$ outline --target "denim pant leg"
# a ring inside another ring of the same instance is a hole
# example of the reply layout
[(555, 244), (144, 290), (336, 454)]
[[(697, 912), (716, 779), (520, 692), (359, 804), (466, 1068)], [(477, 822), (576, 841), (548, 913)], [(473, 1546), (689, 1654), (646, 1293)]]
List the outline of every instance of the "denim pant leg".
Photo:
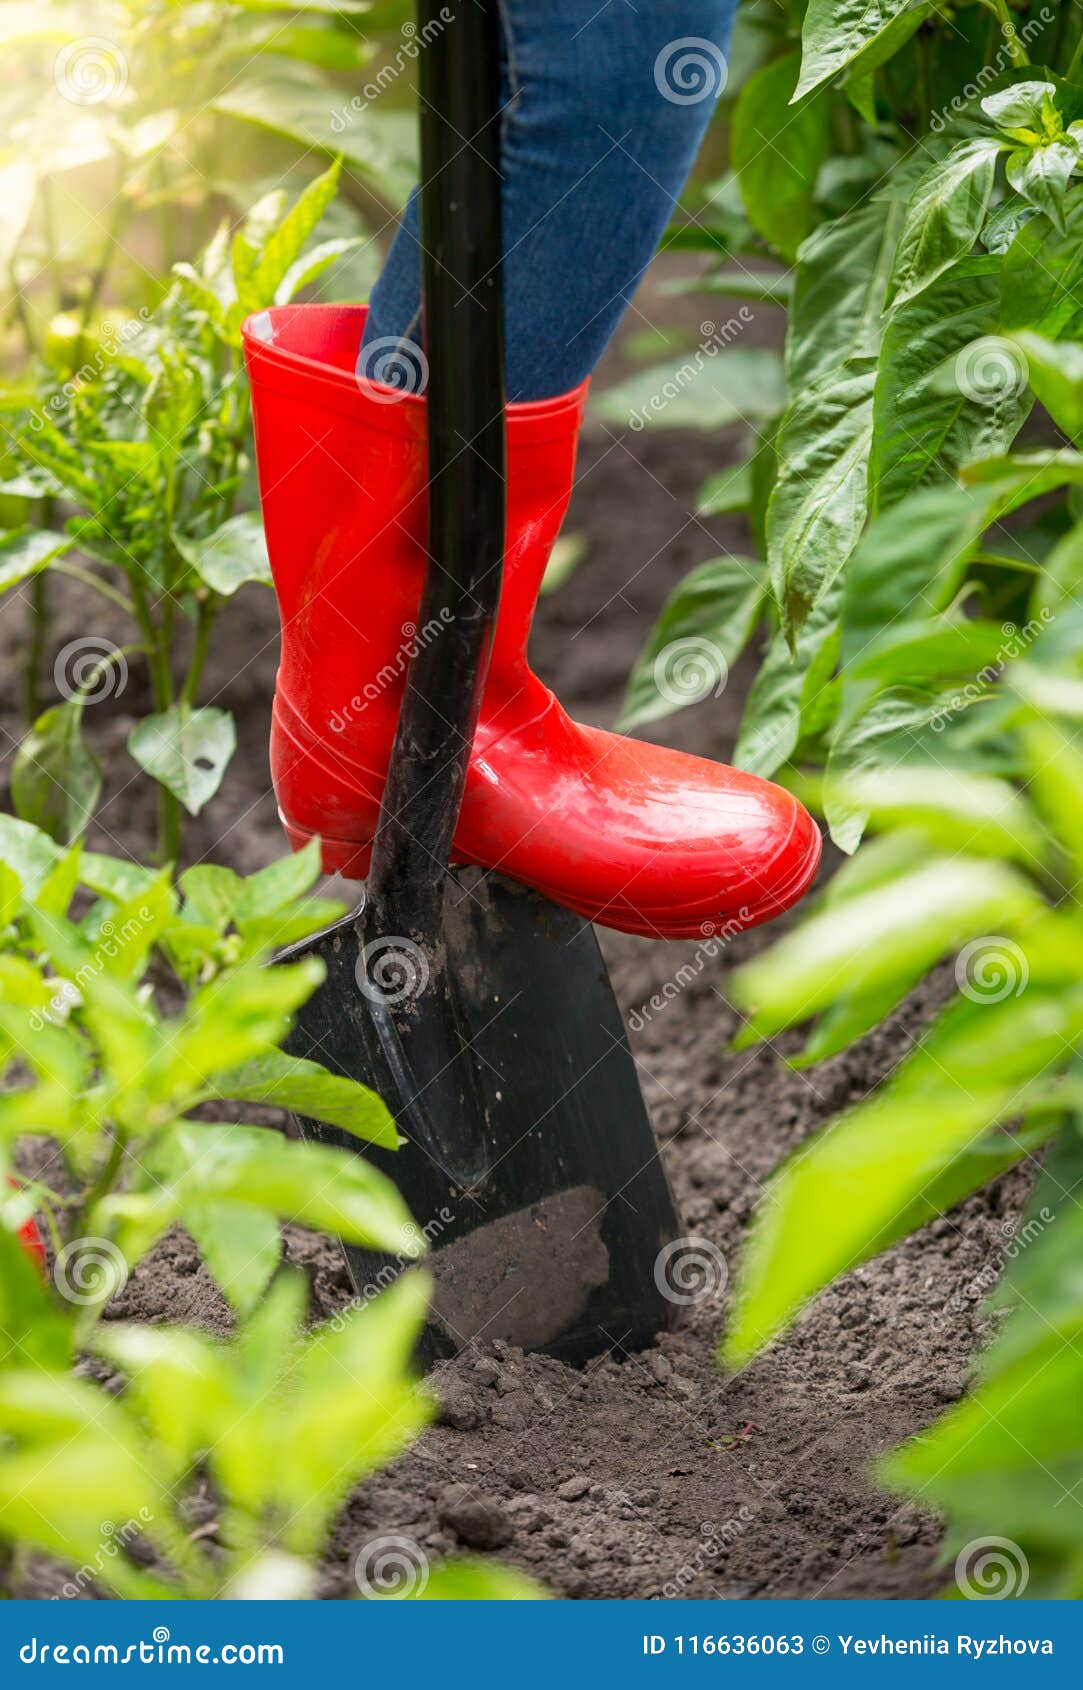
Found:
[[(736, 0), (549, 0), (501, 0), (506, 101), (502, 124), (505, 319), (508, 398), (520, 401), (550, 397), (574, 387), (593, 369), (652, 256), (694, 160), (726, 77), (726, 59)], [(412, 195), (374, 291), (358, 368), (365, 375), (387, 380), (387, 349), (420, 336), (420, 257), (417, 196)]]

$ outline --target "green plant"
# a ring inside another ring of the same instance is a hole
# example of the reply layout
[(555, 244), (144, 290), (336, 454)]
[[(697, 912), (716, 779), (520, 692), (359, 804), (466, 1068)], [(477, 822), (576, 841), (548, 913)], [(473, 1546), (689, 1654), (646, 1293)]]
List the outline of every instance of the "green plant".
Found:
[[(197, 815), (217, 790), (234, 747), (233, 722), (226, 710), (198, 706), (200, 683), (217, 615), (226, 600), (247, 582), (271, 582), (259, 512), (237, 510), (248, 462), (250, 402), (243, 371), (241, 324), (250, 312), (291, 299), (355, 243), (339, 236), (309, 248), (310, 237), (335, 196), (338, 163), (308, 185), (289, 209), (285, 189), (261, 199), (232, 240), (224, 223), (196, 265), (178, 263), (170, 293), (145, 325), (136, 324), (74, 379), (45, 386), (9, 431), (22, 471), (7, 487), (38, 498), (42, 525), (23, 527), (0, 539), (0, 589), (45, 572), (71, 576), (92, 588), (131, 623), (130, 640), (86, 637), (65, 650), (54, 671), (65, 696), (36, 719), (14, 762), (11, 793), (17, 813), (66, 843), (83, 832), (101, 793), (101, 772), (82, 731), (87, 704), (121, 684), (129, 657), (138, 652), (148, 665), (155, 711), (134, 726), (127, 745), (136, 762), (159, 783), (159, 857), (168, 862), (178, 855), (182, 812)], [(62, 529), (52, 525), (62, 508), (73, 510)]]
[[(1083, 8), (985, 0), (944, 8), (893, 0), (872, 7), (828, 0), (769, 5), (743, 6), (740, 90), (727, 112), (732, 172), (704, 194), (674, 241), (716, 255), (698, 288), (786, 308), (786, 404), (755, 434), (747, 460), (703, 489), (704, 511), (747, 510), (756, 554), (702, 564), (672, 596), (630, 681), (625, 722), (662, 715), (675, 704), (665, 653), (695, 641), (706, 691), (761, 630), (766, 642), (735, 752), (739, 764), (791, 783), (822, 810), (835, 843), (853, 856), (794, 930), (731, 977), (744, 1046), (811, 1021), (798, 1065), (829, 1059), (881, 1022), (932, 969), (954, 958), (957, 993), (885, 1083), (797, 1151), (775, 1174), (754, 1223), (722, 1356), (741, 1366), (779, 1335), (818, 1289), (1028, 1158), (1048, 1165), (995, 1301), (1012, 1312), (962, 1406), (880, 1467), (883, 1482), (947, 1513), (950, 1549), (1008, 1533), (1021, 1556), (1015, 1594), (1079, 1596), (1083, 1538), (1071, 1493), (1083, 1478), (1078, 1331), (1080, 988), (1083, 674), (1083, 293)], [(719, 350), (699, 420), (709, 424), (733, 347)], [(670, 421), (642, 399), (663, 370), (634, 378), (643, 421)], [(699, 374), (693, 367), (682, 405), (694, 414)], [(634, 395), (609, 395), (614, 414)]]
[[(1073, 358), (1052, 347), (1083, 338), (1077, 280), (1083, 169), (1083, 15), (1079, 6), (1003, 5), (986, 0), (943, 9), (896, 0), (871, 8), (830, 0), (764, 5), (742, 7), (741, 90), (727, 108), (732, 172), (697, 201), (674, 239), (715, 254), (713, 266), (695, 288), (787, 307), (786, 403), (763, 424), (761, 406), (741, 403), (745, 371), (731, 391), (755, 431), (748, 463), (713, 480), (700, 497), (704, 512), (747, 509), (758, 554), (701, 567), (673, 595), (632, 677), (624, 720), (629, 725), (673, 709), (682, 689), (658, 685), (661, 649), (682, 638), (704, 645), (717, 673), (763, 629), (766, 652), (747, 704), (735, 760), (765, 776), (848, 756), (873, 732), (886, 737), (891, 725), (840, 703), (850, 653), (839, 653), (839, 607), (844, 581), (868, 523), (899, 511), (896, 536), (925, 509), (905, 502), (926, 489), (955, 484), (972, 463), (1006, 452), (1039, 398), (1070, 439), (1079, 432), (1078, 400), (1071, 400)], [(1030, 577), (1081, 510), (1074, 491), (1029, 528), (985, 548), (967, 585), (1002, 615), (1021, 604)], [(728, 361), (757, 355), (730, 343), (700, 362), (682, 388), (682, 419), (712, 427)], [(617, 416), (635, 397), (643, 423), (677, 421), (671, 407), (651, 412), (642, 393), (674, 372), (661, 369), (636, 376), (636, 389), (609, 393), (606, 409)], [(960, 622), (968, 607), (944, 602), (938, 609)], [(925, 608), (898, 594), (895, 615)], [(887, 584), (893, 564), (884, 557), (877, 578)], [(770, 259), (785, 260), (787, 274), (763, 267)], [(1031, 492), (1044, 490), (1039, 465)]]
[(994, 698), (1002, 757), (1015, 779), (948, 764), (939, 769), (867, 768), (840, 778), (841, 796), (879, 833), (834, 879), (813, 916), (732, 977), (734, 999), (747, 1016), (742, 1045), (814, 1019), (799, 1063), (815, 1062), (846, 1047), (887, 1013), (932, 967), (954, 954), (956, 993), (884, 1085), (799, 1149), (775, 1174), (753, 1227), (724, 1354), (741, 1365), (781, 1331), (817, 1290), (1057, 1139), (1058, 1149), (1010, 1258), (1014, 1265), (997, 1302), (1016, 1311), (981, 1367), (973, 1397), (883, 1468), (889, 1482), (949, 1511), (954, 1546), (992, 1529), (1009, 1535), (1028, 1558), (1031, 1595), (1080, 1596), (1083, 1546), (1076, 1509), (1060, 1505), (1083, 1476), (1083, 1453), (1074, 1406), (1082, 1389), (1078, 1274), (1083, 992), (1078, 965), (1083, 919), (1083, 751), (1083, 606), (1077, 598), (1041, 631), (1026, 655), (1007, 665)]
[[(392, 1119), (374, 1093), (279, 1049), (293, 1012), (319, 984), (321, 967), (312, 961), (267, 967), (271, 949), (323, 926), (340, 907), (305, 895), (320, 870), (313, 848), (245, 878), (209, 864), (172, 876), (74, 847), (64, 850), (30, 824), (0, 816), (0, 1505), (0, 1538), (19, 1550), (10, 1577), (31, 1547), (58, 1557), (125, 1596), (312, 1595), (314, 1559), (349, 1488), (408, 1444), (430, 1418), (432, 1401), (409, 1367), (429, 1291), (420, 1272), (305, 1334), (303, 1280), (280, 1274), (280, 1220), (288, 1219), (413, 1262), (425, 1244), (392, 1185), (359, 1155), (225, 1119), (240, 1099), (299, 1109), (363, 1140), (392, 1148), (399, 1143)], [(186, 1328), (129, 1326), (101, 1318), (147, 1250), (174, 1224), (186, 1228), (241, 1324), (229, 1342)], [(537, 1594), (514, 1575), (455, 1566), (434, 1570), (427, 1594)], [(53, 1250), (48, 1284), (15, 1237), (29, 1213), (42, 1217)], [(70, 1370), (81, 1357), (99, 1358), (128, 1381), (121, 1396)], [(189, 1507), (199, 1480), (209, 1482), (219, 1510), (212, 1533), (195, 1529)], [(44, 1139), (36, 1177), (12, 1184), (8, 1176), (15, 1145)]]

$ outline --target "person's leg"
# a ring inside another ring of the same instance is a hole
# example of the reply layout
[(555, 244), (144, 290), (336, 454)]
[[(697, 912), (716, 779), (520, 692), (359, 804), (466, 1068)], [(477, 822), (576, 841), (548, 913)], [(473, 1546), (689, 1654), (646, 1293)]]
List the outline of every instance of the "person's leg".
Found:
[[(511, 401), (552, 397), (577, 385), (595, 366), (657, 245), (683, 185), (726, 79), (726, 57), (736, 0), (609, 0), (593, 11), (579, 0), (503, 0), (506, 99), (502, 138), (507, 390)], [(360, 374), (417, 391), (425, 368), (412, 347), (421, 339), (420, 256), (416, 194), (410, 201), (373, 295), (358, 367)]]

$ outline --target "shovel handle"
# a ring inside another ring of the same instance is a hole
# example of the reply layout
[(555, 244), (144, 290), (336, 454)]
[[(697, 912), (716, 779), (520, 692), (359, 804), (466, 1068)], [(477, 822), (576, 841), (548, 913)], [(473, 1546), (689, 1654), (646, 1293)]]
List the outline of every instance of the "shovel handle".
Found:
[(505, 462), (500, 127), (500, 26), (497, 0), (460, 0), (449, 22), (438, 0), (418, 0), (421, 161), (420, 225), (423, 260), (424, 354), (428, 364), (427, 399), (429, 498), (428, 571), (378, 825), (367, 892), (367, 915), (374, 931), (405, 935), (422, 944), (435, 942), (440, 927), (446, 870), (461, 803), (500, 590), (505, 532)]

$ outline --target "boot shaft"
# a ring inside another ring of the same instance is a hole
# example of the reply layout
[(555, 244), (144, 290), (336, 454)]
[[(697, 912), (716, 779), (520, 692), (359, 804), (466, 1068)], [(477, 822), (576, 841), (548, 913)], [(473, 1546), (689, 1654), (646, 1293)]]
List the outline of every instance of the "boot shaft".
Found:
[[(417, 627), (426, 569), (427, 491), (425, 399), (357, 378), (354, 368), (365, 317), (365, 307), (301, 305), (258, 313), (245, 326), (246, 357), (251, 381), (261, 501), (282, 625), (279, 697), (324, 743), (365, 741), (374, 755), (360, 759), (377, 773), (384, 768), (410, 657), (436, 630)], [(538, 590), (570, 496), (585, 386), (555, 400), (508, 407), (506, 552), (501, 600), (482, 712), (490, 718), (526, 708), (532, 691), (524, 657)]]

